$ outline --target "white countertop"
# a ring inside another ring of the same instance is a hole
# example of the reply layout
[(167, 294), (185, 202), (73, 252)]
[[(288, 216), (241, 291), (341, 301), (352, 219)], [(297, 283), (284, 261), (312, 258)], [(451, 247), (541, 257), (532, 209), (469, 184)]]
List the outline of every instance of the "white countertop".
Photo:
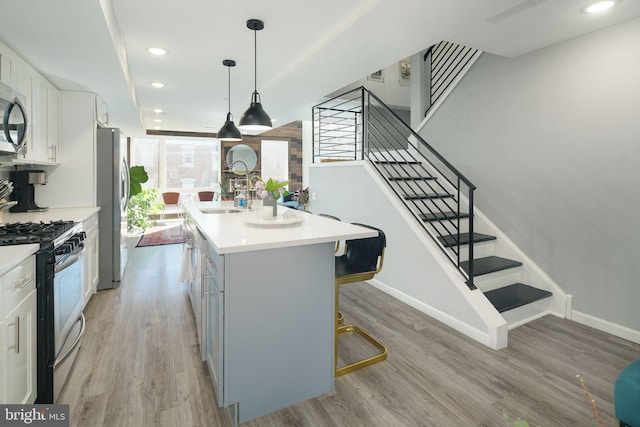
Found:
[[(43, 212), (35, 212), (17, 213), (3, 212), (0, 224), (4, 223), (27, 222), (46, 222), (60, 220), (70, 220), (76, 222), (81, 222), (87, 219), (100, 210), (100, 207), (81, 207), (79, 208), (53, 208)], [(21, 245), (12, 245), (0, 247), (0, 275), (5, 273), (17, 265), (29, 256), (36, 252), (39, 248), (39, 244), (25, 244)]]
[(187, 201), (182, 205), (192, 217), (200, 230), (214, 247), (219, 254), (244, 252), (330, 242), (340, 240), (372, 237), (376, 236), (376, 231), (301, 211), (294, 210), (278, 205), (278, 216), (281, 221), (285, 211), (303, 218), (302, 222), (293, 224), (271, 225), (259, 225), (247, 224), (244, 219), (248, 217), (255, 218), (260, 216), (260, 208), (250, 212), (205, 214), (199, 210), (203, 208), (212, 208), (233, 207), (233, 202), (203, 202)]
[(1, 276), (33, 254), (39, 249), (39, 244), (19, 244), (21, 245), (0, 246), (0, 276)]
[(26, 222), (38, 222), (42, 221), (45, 222), (61, 220), (70, 220), (76, 222), (81, 222), (87, 219), (100, 210), (100, 207), (78, 207), (74, 208), (51, 208), (46, 211), (40, 212), (30, 212), (18, 213), (4, 212), (2, 219), (3, 223)]

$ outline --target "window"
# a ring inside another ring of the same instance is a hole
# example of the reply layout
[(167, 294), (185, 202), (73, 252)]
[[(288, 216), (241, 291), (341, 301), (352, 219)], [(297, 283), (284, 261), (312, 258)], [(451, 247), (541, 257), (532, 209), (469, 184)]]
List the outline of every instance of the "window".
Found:
[(273, 178), (282, 181), (289, 181), (289, 162), (288, 141), (261, 140), (261, 172), (263, 179)]
[(184, 145), (180, 147), (181, 151), (182, 161), (181, 167), (195, 167), (195, 160), (194, 156), (195, 152), (195, 147), (193, 146), (184, 146)]
[(132, 165), (143, 165), (149, 176), (149, 182), (143, 186), (147, 188), (157, 188), (161, 191), (188, 189), (196, 190), (217, 188), (219, 180), (219, 143), (216, 139), (196, 138), (184, 138), (172, 137), (170, 138), (134, 138), (132, 142)]

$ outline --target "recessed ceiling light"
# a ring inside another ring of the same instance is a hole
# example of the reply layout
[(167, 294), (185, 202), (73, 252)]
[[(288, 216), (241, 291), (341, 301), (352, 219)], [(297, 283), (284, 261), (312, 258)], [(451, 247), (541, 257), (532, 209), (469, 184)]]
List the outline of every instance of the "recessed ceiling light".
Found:
[(153, 112), (156, 114), (162, 114), (164, 111), (161, 109), (155, 108), (157, 109), (153, 109)]
[(167, 51), (161, 48), (153, 47), (147, 49), (150, 54), (157, 56), (162, 56), (166, 54), (167, 52)]
[(616, 5), (620, 1), (612, 0), (606, 0), (604, 1), (600, 1), (592, 4), (584, 8), (584, 13), (594, 14), (603, 12), (611, 8)]
[(165, 86), (166, 85), (160, 82), (154, 82), (150, 84), (152, 85), (152, 86), (156, 88), (164, 88)]
[(162, 121), (161, 119), (155, 119), (154, 122), (159, 123), (163, 122)]

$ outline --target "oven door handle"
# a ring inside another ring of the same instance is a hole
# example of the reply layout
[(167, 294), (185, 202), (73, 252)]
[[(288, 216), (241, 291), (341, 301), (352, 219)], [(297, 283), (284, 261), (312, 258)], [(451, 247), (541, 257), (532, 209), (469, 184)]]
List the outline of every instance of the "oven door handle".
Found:
[(56, 273), (60, 272), (69, 267), (80, 259), (81, 255), (84, 253), (85, 249), (84, 245), (81, 245), (81, 250), (77, 252), (68, 258), (62, 263), (60, 265), (56, 265), (55, 267), (55, 271)]
[[(54, 369), (65, 361), (68, 356), (74, 351), (82, 337), (84, 333), (86, 323), (85, 318), (83, 313), (81, 312), (79, 320), (82, 322), (80, 331), (74, 342), (67, 350), (64, 354), (56, 358), (53, 365)], [(63, 348), (67, 341), (60, 347)]]

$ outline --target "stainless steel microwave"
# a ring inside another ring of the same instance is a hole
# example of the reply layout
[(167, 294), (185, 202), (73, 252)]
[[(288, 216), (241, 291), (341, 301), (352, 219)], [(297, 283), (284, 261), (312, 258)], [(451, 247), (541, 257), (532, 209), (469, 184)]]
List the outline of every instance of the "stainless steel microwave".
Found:
[(25, 144), (27, 135), (28, 125), (27, 115), (19, 94), (4, 84), (0, 83), (0, 153), (8, 153), (12, 154), (19, 153)]

